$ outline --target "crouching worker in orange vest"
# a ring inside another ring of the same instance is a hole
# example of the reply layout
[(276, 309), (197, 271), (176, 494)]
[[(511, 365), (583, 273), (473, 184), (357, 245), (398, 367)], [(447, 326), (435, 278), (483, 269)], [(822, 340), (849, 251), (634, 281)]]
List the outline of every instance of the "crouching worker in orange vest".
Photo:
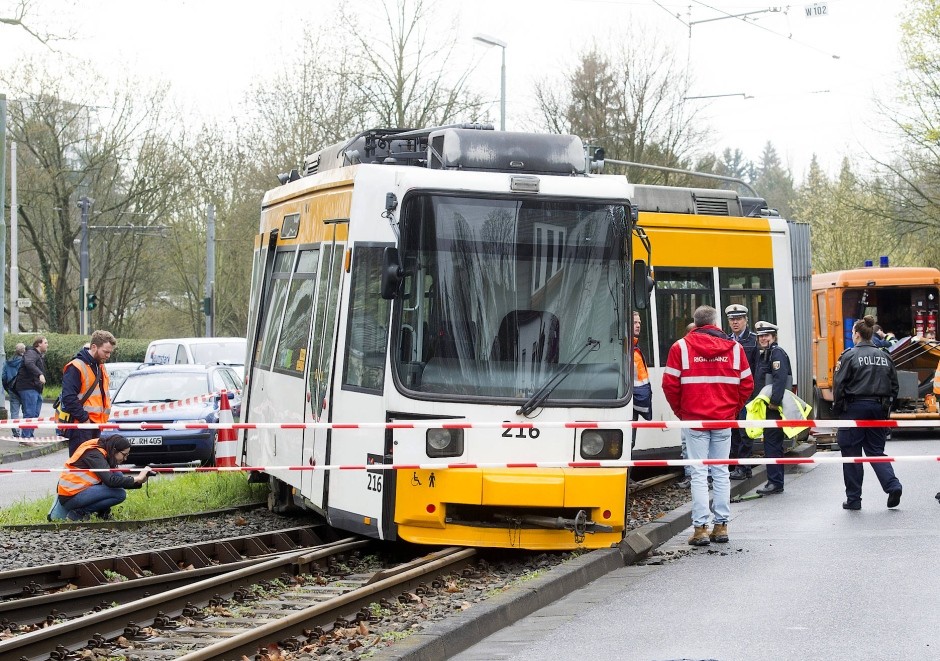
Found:
[(60, 474), (57, 490), (57, 496), (47, 517), (50, 521), (66, 519), (71, 521), (88, 520), (93, 513), (103, 520), (111, 518), (110, 508), (126, 500), (126, 488), (139, 488), (146, 482), (151, 474), (151, 469), (147, 466), (136, 475), (109, 471), (127, 460), (130, 450), (130, 443), (124, 436), (116, 435), (105, 439), (93, 439), (82, 443), (65, 464), (66, 470)]

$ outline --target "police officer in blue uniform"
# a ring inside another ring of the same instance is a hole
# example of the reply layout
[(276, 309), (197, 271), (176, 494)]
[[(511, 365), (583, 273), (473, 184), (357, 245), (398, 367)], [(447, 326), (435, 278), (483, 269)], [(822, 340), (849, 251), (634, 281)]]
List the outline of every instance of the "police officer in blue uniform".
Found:
[[(834, 369), (834, 399), (833, 412), (845, 420), (888, 420), (891, 405), (898, 395), (899, 386), (895, 365), (888, 355), (873, 344), (872, 339), (875, 326), (874, 318), (869, 315), (854, 323), (852, 336), (855, 346), (842, 353)], [(885, 455), (886, 428), (844, 428), (838, 430), (837, 440), (844, 457), (879, 456)], [(842, 506), (848, 510), (860, 510), (864, 471), (861, 464), (842, 464), (847, 499)], [(887, 508), (895, 508), (900, 502), (903, 488), (890, 463), (871, 463), (884, 492), (888, 494)]]
[[(755, 389), (758, 393), (771, 384), (770, 402), (766, 411), (766, 420), (781, 420), (779, 409), (782, 403), (785, 391), (791, 389), (792, 383), (790, 360), (787, 354), (777, 343), (778, 326), (769, 322), (759, 320), (754, 326), (761, 352), (754, 371)], [(763, 435), (765, 458), (782, 458), (784, 453), (784, 431), (780, 428), (765, 428)], [(784, 466), (776, 464), (768, 464), (766, 468), (768, 482), (756, 492), (762, 495), (780, 494), (784, 492)]]
[[(757, 336), (751, 331), (748, 325), (749, 308), (740, 304), (733, 304), (725, 307), (725, 312), (731, 332), (726, 337), (741, 344), (753, 374), (760, 351), (757, 340)], [(734, 428), (731, 431), (731, 443), (730, 458), (748, 458), (752, 456), (753, 441), (742, 429)], [(751, 477), (752, 470), (750, 466), (738, 466), (728, 476), (733, 480), (743, 480)], [(746, 419), (745, 411), (743, 408), (737, 417), (741, 420)], [(755, 394), (759, 389), (755, 379)]]

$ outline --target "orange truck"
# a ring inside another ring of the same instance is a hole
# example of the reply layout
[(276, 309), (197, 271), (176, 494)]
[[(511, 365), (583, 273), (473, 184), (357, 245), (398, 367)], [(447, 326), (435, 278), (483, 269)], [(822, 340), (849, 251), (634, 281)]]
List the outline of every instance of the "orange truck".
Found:
[(843, 350), (852, 347), (852, 328), (855, 322), (866, 315), (873, 315), (885, 333), (891, 333), (898, 339), (887, 349), (898, 370), (900, 390), (897, 403), (890, 417), (898, 419), (923, 418), (939, 418), (935, 400), (931, 397), (933, 377), (940, 361), (940, 343), (936, 341), (940, 298), (940, 270), (932, 268), (884, 266), (821, 273), (812, 275), (813, 366), (815, 418), (832, 418), (833, 368)]

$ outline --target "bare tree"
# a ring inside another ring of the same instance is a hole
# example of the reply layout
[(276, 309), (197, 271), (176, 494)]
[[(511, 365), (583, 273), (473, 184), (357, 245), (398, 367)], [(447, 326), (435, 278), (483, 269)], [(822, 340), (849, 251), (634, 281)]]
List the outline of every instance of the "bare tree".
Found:
[(883, 115), (898, 137), (899, 149), (892, 160), (878, 162), (892, 185), (883, 191), (889, 195), (883, 206), (897, 213), (896, 219), (908, 224), (913, 231), (922, 228), (940, 228), (940, 4), (935, 0), (911, 0), (906, 9), (906, 19), (902, 24), (901, 50), (907, 67), (898, 78), (899, 95), (895, 102), (880, 100)]
[[(95, 199), (90, 225), (107, 228), (123, 225), (144, 225), (155, 223), (171, 205), (172, 184), (185, 173), (175, 166), (168, 140), (160, 133), (162, 89), (146, 94), (130, 83), (108, 93), (104, 82), (83, 66), (56, 75), (27, 61), (0, 77), (20, 101), (10, 105), (9, 136), (19, 144), (18, 160), (20, 188), (21, 288), (35, 303), (28, 313), (34, 327), (60, 332), (77, 329), (79, 272), (76, 239), (81, 238), (77, 200), (84, 195)], [(159, 272), (154, 254), (145, 240), (133, 233), (103, 230), (90, 231), (90, 289), (99, 296), (100, 306), (95, 318), (121, 334), (126, 316), (138, 307)]]
[[(609, 48), (596, 44), (580, 55), (576, 64), (563, 75), (563, 81), (546, 79), (537, 83), (535, 93), (543, 128), (556, 132), (577, 134), (587, 142), (605, 147), (608, 158), (679, 168), (688, 167), (692, 153), (702, 145), (707, 131), (698, 119), (699, 111), (682, 101), (689, 92), (691, 82), (684, 69), (680, 67), (670, 49), (646, 35), (627, 34), (621, 46)], [(632, 170), (628, 173), (633, 181), (663, 183), (669, 176), (648, 170)]]
[(31, 37), (43, 44), (48, 45), (52, 42), (70, 38), (71, 35), (61, 36), (41, 28), (35, 27), (31, 14), (31, 0), (18, 0), (6, 8), (0, 9), (0, 24), (22, 29)]
[(361, 86), (360, 75), (353, 67), (345, 50), (327, 63), (320, 56), (319, 50), (323, 35), (308, 28), (305, 33), (303, 50), (297, 60), (288, 62), (270, 81), (255, 83), (244, 101), (248, 119), (241, 132), (259, 178), (263, 183), (260, 193), (275, 182), (275, 175), (298, 165), (306, 155), (365, 129), (367, 104), (360, 92)]
[(256, 178), (257, 170), (253, 155), (245, 149), (237, 129), (218, 125), (206, 125), (193, 135), (184, 137), (178, 148), (188, 173), (186, 180), (180, 187), (175, 208), (165, 221), (171, 227), (164, 245), (163, 293), (159, 301), (155, 301), (148, 319), (150, 334), (172, 332), (177, 335), (182, 327), (194, 335), (202, 335), (205, 321), (202, 306), (206, 276), (205, 263), (207, 232), (207, 205), (211, 203), (215, 210), (216, 225), (215, 332), (219, 335), (243, 335), (247, 326), (249, 286), (251, 275), (253, 240), (258, 230), (258, 205), (263, 192)]
[[(386, 39), (376, 39), (373, 32), (367, 29), (347, 29), (358, 46), (353, 57), (361, 74), (354, 81), (374, 120), (384, 126), (415, 128), (440, 125), (456, 121), (475, 121), (484, 104), (479, 94), (470, 91), (468, 80), (472, 67), (458, 62), (456, 52), (456, 29), (436, 30), (433, 24), (434, 15), (430, 4), (424, 0), (391, 0), (384, 4)], [(361, 23), (362, 19), (346, 15), (343, 20), (350, 25)]]

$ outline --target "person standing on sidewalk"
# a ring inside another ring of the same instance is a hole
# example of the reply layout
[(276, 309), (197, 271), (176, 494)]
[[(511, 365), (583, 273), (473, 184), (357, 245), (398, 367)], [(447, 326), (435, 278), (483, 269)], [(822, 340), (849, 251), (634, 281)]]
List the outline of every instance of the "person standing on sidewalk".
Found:
[[(3, 386), (9, 401), (9, 419), (18, 419), (22, 412), (22, 403), (15, 389), (15, 381), (23, 362), (23, 357), (26, 351), (26, 346), (22, 343), (17, 343), (15, 347), (14, 354), (11, 358), (7, 360), (3, 368), (2, 381)], [(20, 437), (20, 429), (14, 427), (11, 434), (15, 437)]]
[[(750, 329), (748, 323), (749, 310), (746, 306), (739, 304), (731, 304), (724, 309), (731, 331), (727, 337), (737, 342), (744, 348), (749, 366), (754, 373), (760, 352), (756, 335)], [(741, 428), (733, 428), (731, 432), (731, 458), (748, 458), (752, 457), (753, 441)], [(742, 480), (750, 478), (752, 474), (752, 468), (748, 466), (738, 466), (730, 473), (730, 480)], [(744, 409), (738, 415), (739, 421), (747, 418)], [(755, 391), (759, 390), (755, 380)]]
[[(694, 329), (670, 347), (663, 379), (663, 390), (669, 405), (680, 420), (736, 420), (739, 412), (753, 392), (753, 379), (742, 345), (728, 339), (718, 326), (718, 312), (712, 306), (701, 306), (693, 312)], [(698, 464), (692, 467), (692, 517), (694, 532), (688, 541), (690, 545), (705, 546), (711, 542), (728, 543), (728, 521), (730, 517), (730, 483), (727, 465), (706, 466)], [(730, 429), (686, 429), (689, 459), (728, 459), (730, 450)], [(707, 478), (710, 471), (713, 478), (713, 508), (710, 512)], [(712, 511), (714, 512), (714, 525), (710, 533), (707, 526)]]
[[(116, 345), (116, 339), (109, 331), (95, 330), (87, 348), (83, 347), (65, 367), (63, 371), (61, 402), (58, 414), (59, 422), (72, 423), (106, 423), (109, 419), (111, 407), (109, 396), (109, 377), (104, 364), (110, 357)], [(67, 438), (70, 457), (86, 441), (99, 437), (99, 429), (60, 429), (59, 433)]]
[[(781, 420), (780, 409), (786, 391), (792, 388), (792, 371), (788, 355), (777, 343), (778, 326), (769, 322), (759, 320), (754, 326), (761, 352), (754, 371), (755, 390), (759, 392), (768, 385), (772, 386), (766, 413), (766, 420)], [(778, 427), (770, 427), (763, 430), (764, 456), (767, 458), (781, 458), (784, 454), (784, 430)], [(771, 495), (784, 493), (784, 466), (776, 464), (767, 464), (766, 469), (768, 482), (756, 491), (762, 495)]]
[[(888, 355), (873, 344), (874, 318), (869, 314), (854, 324), (852, 338), (855, 346), (847, 350), (841, 355), (834, 368), (833, 412), (844, 420), (888, 420), (891, 405), (896, 399), (900, 388), (895, 365)], [(880, 456), (885, 456), (886, 427), (842, 428), (837, 431), (837, 440), (843, 457)], [(864, 468), (860, 463), (842, 464), (847, 499), (841, 507), (848, 510), (860, 510)], [(887, 508), (896, 508), (900, 502), (903, 488), (890, 463), (871, 463), (884, 492), (888, 494)]]
[[(14, 387), (22, 404), (24, 418), (38, 418), (41, 412), (42, 398), (42, 391), (46, 382), (45, 373), (46, 369), (44, 355), (48, 348), (48, 341), (46, 337), (40, 335), (34, 339), (31, 347), (26, 348), (23, 358), (23, 364), (16, 378)], [(21, 438), (33, 438), (35, 430), (29, 429), (21, 429)]]

